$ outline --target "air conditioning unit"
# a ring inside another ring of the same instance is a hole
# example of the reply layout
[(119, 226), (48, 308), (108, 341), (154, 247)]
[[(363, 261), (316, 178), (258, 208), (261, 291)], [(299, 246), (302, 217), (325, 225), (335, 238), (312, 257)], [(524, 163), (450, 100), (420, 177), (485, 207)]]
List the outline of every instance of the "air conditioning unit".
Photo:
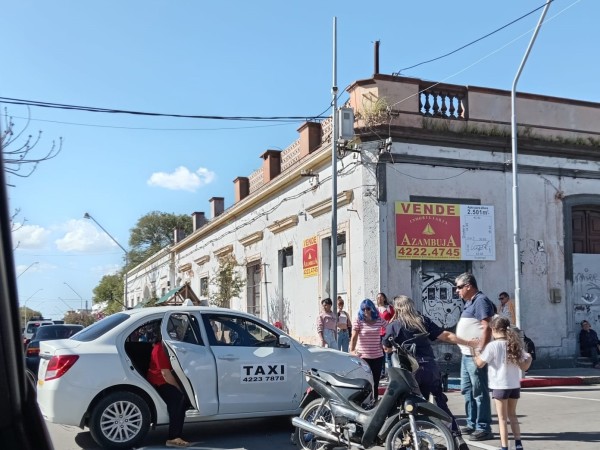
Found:
[(352, 140), (354, 137), (354, 114), (352, 108), (347, 108), (343, 107), (338, 109), (338, 132), (339, 134), (338, 139)]

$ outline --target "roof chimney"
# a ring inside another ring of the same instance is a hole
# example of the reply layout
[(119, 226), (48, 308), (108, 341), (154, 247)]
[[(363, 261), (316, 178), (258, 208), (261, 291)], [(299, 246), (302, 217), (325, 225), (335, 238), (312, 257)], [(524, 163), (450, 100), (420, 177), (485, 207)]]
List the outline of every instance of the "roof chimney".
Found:
[(249, 178), (245, 177), (237, 177), (234, 181), (234, 185), (235, 203), (237, 203), (249, 195)]
[(281, 173), (281, 151), (277, 150), (268, 150), (260, 156), (264, 159), (263, 166), (263, 177), (265, 185), (274, 178)]
[(300, 135), (300, 159), (310, 154), (321, 145), (321, 138), (322, 128), (320, 123), (314, 122), (306, 122), (297, 130)]
[(173, 239), (175, 244), (179, 242), (184, 239), (185, 235), (185, 231), (184, 230), (179, 228), (175, 228), (174, 231)]
[(217, 217), (219, 215), (223, 213), (224, 209), (224, 198), (222, 197), (213, 197), (208, 201), (211, 203), (211, 207), (212, 217), (213, 219)]
[(192, 214), (193, 226), (193, 230), (194, 232), (198, 229), (205, 225), (207, 222), (207, 220), (204, 212), (193, 212)]

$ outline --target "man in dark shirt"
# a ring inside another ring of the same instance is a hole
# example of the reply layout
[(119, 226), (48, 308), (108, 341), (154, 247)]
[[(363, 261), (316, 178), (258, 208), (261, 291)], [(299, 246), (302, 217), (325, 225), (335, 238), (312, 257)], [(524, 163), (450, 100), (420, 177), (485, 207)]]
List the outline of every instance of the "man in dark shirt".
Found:
[(599, 339), (597, 334), (591, 327), (591, 326), (587, 320), (581, 322), (582, 331), (581, 329), (580, 333), (579, 338), (581, 354), (583, 356), (590, 357), (595, 368), (600, 368), (600, 366), (598, 363), (598, 353)]

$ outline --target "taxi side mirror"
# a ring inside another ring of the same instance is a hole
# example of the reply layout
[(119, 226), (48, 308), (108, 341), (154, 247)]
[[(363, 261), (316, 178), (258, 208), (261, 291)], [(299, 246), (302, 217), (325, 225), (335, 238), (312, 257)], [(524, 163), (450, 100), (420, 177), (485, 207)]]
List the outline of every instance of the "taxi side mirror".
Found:
[(290, 348), (291, 344), (291, 338), (288, 338), (290, 337), (284, 335), (280, 335), (278, 338), (278, 347)]

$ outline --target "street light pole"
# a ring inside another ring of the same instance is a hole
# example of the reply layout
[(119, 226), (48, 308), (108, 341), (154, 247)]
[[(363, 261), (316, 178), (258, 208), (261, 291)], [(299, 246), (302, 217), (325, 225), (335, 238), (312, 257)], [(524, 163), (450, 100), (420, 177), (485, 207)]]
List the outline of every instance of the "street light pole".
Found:
[(17, 279), (22, 275), (29, 269), (34, 265), (40, 263), (37, 261), (32, 263), (27, 267), (16, 277)]
[(517, 143), (518, 135), (516, 111), (516, 87), (521, 74), (545, 17), (552, 0), (547, 0), (525, 53), (513, 81), (511, 92), (511, 132), (512, 154), (512, 178), (513, 182), (512, 197), (513, 227), (513, 250), (514, 272), (514, 289), (516, 324), (514, 324), (521, 329), (521, 315), (520, 274), (521, 266), (519, 220), (519, 202), (518, 179), (518, 147)]
[(25, 327), (27, 323), (27, 310), (26, 306), (28, 301), (35, 295), (42, 290), (44, 289), (42, 288), (40, 288), (27, 298), (23, 304), (23, 327)]
[(125, 255), (125, 285), (124, 294), (125, 298), (124, 305), (127, 309), (128, 301), (128, 277), (127, 268), (129, 253), (106, 229), (99, 224), (93, 216), (86, 212), (84, 215), (84, 219), (91, 219), (98, 227), (102, 229), (107, 236), (124, 251)]
[(81, 302), (81, 310), (83, 313), (83, 299), (68, 283), (64, 282), (65, 286), (66, 285), (80, 298)]

